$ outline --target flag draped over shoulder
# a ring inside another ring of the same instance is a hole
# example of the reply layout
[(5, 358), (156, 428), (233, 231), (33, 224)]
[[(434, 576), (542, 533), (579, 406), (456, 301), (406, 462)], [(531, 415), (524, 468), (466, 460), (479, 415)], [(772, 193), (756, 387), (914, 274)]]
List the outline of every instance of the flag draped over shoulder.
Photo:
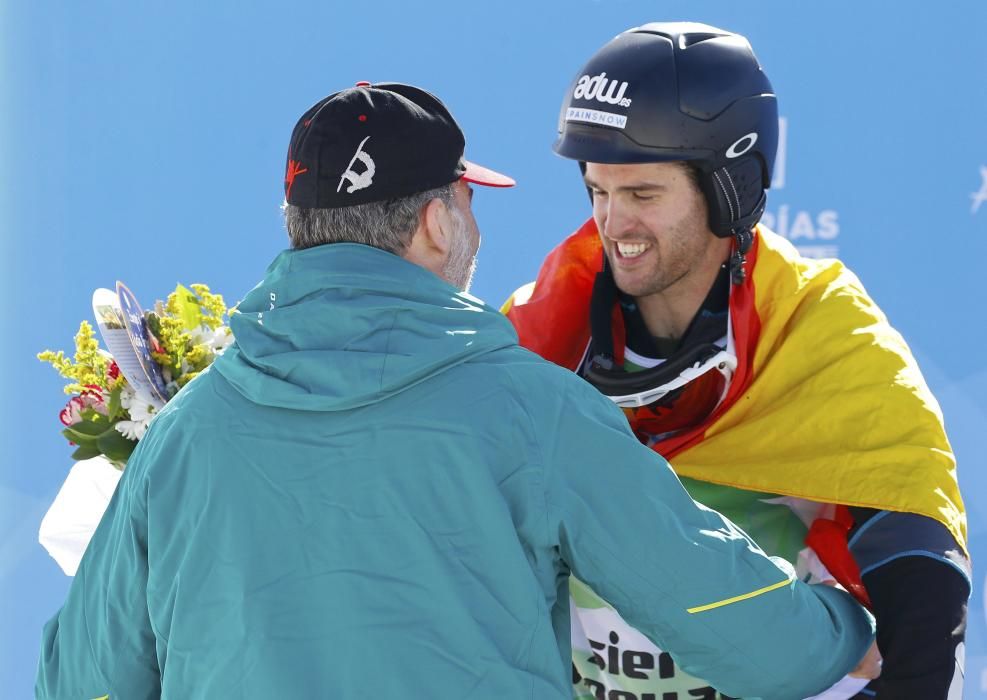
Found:
[[(787, 241), (759, 225), (747, 262), (747, 280), (731, 291), (730, 308), (739, 365), (725, 400), (706, 422), (692, 430), (653, 444), (654, 449), (670, 460), (678, 474), (713, 483), (823, 502), (921, 514), (941, 522), (966, 549), (966, 518), (956, 478), (956, 463), (944, 429), (942, 414), (903, 338), (894, 330), (853, 273), (838, 261), (803, 259)], [(589, 341), (588, 311), (594, 277), (602, 266), (602, 249), (594, 222), (590, 220), (548, 255), (533, 286), (523, 287), (502, 308), (516, 328), (522, 345), (569, 369), (576, 369)], [(622, 347), (623, 328), (616, 328), (616, 347)]]

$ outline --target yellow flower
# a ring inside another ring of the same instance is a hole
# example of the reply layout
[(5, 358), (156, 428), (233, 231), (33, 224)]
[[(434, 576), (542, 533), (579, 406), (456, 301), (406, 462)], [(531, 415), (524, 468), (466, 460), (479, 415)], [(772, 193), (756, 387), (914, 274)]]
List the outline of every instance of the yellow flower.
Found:
[(190, 284), (192, 289), (198, 297), (203, 313), (202, 322), (214, 330), (223, 324), (223, 318), (228, 312), (222, 295), (211, 293), (209, 287), (204, 284)]
[(63, 351), (54, 352), (47, 350), (37, 355), (38, 359), (52, 365), (64, 378), (75, 380), (64, 388), (65, 394), (82, 393), (88, 384), (107, 388), (107, 369), (110, 361), (101, 353), (92, 326), (86, 321), (82, 321), (79, 330), (74, 339), (76, 348), (74, 361), (65, 357)]
[(185, 328), (183, 319), (170, 316), (163, 316), (159, 319), (160, 323), (158, 339), (167, 354), (161, 364), (171, 367), (176, 373), (180, 370), (185, 354), (191, 345), (191, 337)]
[(206, 347), (202, 345), (195, 345), (185, 355), (185, 361), (195, 370), (202, 370), (212, 359), (212, 355)]

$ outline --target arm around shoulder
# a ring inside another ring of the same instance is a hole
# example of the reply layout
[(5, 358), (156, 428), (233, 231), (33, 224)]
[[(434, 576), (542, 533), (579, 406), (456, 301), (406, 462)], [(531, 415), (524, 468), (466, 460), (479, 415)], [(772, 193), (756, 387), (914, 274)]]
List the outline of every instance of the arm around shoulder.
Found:
[(693, 501), (663, 458), (635, 440), (618, 408), (577, 379), (560, 394), (556, 414), (544, 418), (553, 424), (542, 429), (550, 535), (557, 537), (562, 555), (572, 572), (618, 610), (622, 617), (673, 656), (680, 667), (731, 695), (741, 697), (785, 698), (806, 697), (827, 688), (856, 666), (873, 640), (873, 618), (843, 591), (801, 583), (787, 563), (767, 556), (747, 535), (725, 517)]

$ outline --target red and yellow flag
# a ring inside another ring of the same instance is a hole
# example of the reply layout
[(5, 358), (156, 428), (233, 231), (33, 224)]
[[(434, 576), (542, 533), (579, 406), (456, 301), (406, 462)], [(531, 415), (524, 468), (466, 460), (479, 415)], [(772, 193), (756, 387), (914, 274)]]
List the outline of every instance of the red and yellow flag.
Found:
[[(748, 278), (731, 292), (730, 309), (739, 366), (724, 402), (701, 426), (654, 445), (655, 450), (670, 460), (678, 474), (713, 483), (825, 502), (921, 514), (941, 522), (966, 549), (966, 518), (957, 482), (955, 460), (945, 433), (941, 411), (900, 333), (894, 330), (853, 273), (838, 261), (803, 259), (789, 242), (760, 226), (747, 259)], [(594, 222), (590, 220), (549, 254), (534, 284), (520, 289), (502, 308), (516, 328), (522, 345), (569, 369), (576, 369), (589, 341), (588, 312), (594, 277), (602, 266), (602, 249)], [(614, 347), (623, 347), (619, 311)]]

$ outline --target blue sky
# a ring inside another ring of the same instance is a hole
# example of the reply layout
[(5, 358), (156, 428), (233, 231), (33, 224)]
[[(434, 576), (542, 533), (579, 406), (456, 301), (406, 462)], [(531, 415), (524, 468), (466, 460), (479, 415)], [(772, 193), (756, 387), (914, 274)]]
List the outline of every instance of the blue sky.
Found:
[[(446, 102), (467, 133), (467, 157), (513, 175), (520, 185), (512, 191), (478, 191), (474, 208), (484, 237), (474, 293), (495, 304), (533, 276), (543, 255), (589, 214), (575, 165), (551, 154), (562, 94), (588, 55), (619, 31), (647, 21), (693, 19), (746, 33), (773, 82), (789, 129), (785, 186), (769, 194), (769, 213), (815, 223), (798, 243), (835, 245), (911, 343), (941, 401), (961, 460), (961, 475), (986, 493), (983, 420), (987, 411), (987, 373), (979, 361), (987, 334), (976, 297), (987, 247), (987, 207), (972, 213), (970, 195), (982, 187), (978, 167), (987, 164), (987, 103), (982, 46), (987, 6), (975, 0), (934, 7), (916, 2), (868, 5), (841, 0), (818, 7), (789, 2), (554, 0), (491, 3), (323, 2), (34, 2), (0, 2), (0, 255), (5, 300), (0, 358), (7, 382), (0, 423), (0, 685), (9, 697), (29, 697), (40, 627), (58, 608), (69, 582), (35, 541), (37, 525), (71, 464), (58, 430), (62, 380), (32, 357), (41, 348), (69, 348), (80, 319), (91, 317), (91, 290), (123, 280), (147, 307), (179, 283), (206, 282), (233, 302), (247, 291), (286, 242), (279, 213), (285, 149), (293, 122), (316, 99), (361, 80), (410, 82), (432, 90)], [(970, 645), (987, 654), (981, 597)], [(819, 239), (821, 215), (837, 214), (838, 237)], [(987, 502), (971, 503), (978, 532), (987, 531)]]

